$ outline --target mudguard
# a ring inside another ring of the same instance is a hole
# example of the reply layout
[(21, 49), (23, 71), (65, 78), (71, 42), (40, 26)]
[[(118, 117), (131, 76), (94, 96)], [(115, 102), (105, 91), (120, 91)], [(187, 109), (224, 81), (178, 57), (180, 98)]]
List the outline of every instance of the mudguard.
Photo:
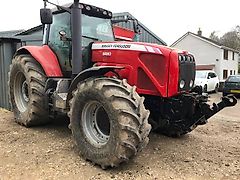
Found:
[(24, 46), (18, 49), (15, 55), (25, 54), (27, 53), (32, 55), (39, 63), (42, 67), (47, 77), (63, 77), (63, 75), (57, 58), (53, 51), (46, 45), (42, 45), (44, 46)]
[(118, 69), (122, 69), (125, 67), (113, 66), (96, 66), (91, 68), (90, 68), (83, 71), (78, 74), (73, 80), (70, 86), (67, 97), (67, 103), (72, 97), (72, 91), (77, 88), (77, 84), (82, 81), (88, 78), (93, 77), (102, 76), (109, 72), (114, 72), (114, 70)]

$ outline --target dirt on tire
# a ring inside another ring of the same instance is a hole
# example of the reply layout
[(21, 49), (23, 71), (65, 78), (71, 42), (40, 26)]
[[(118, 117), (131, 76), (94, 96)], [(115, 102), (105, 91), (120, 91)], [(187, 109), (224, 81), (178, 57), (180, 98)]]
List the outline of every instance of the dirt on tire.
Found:
[[(108, 167), (118, 167), (122, 162), (127, 162), (131, 159), (148, 144), (149, 140), (148, 136), (152, 127), (148, 123), (149, 111), (146, 110), (143, 103), (145, 98), (142, 98), (135, 91), (136, 88), (129, 85), (126, 80), (121, 80), (103, 77), (100, 78), (89, 79), (83, 82), (79, 83), (77, 88), (73, 93), (73, 97), (70, 103), (70, 110), (69, 114), (70, 122), (70, 126), (72, 131), (73, 137), (81, 155), (85, 159), (89, 160), (99, 165), (104, 169)], [(99, 116), (98, 107), (101, 107), (104, 113)], [(98, 121), (102, 124), (106, 128), (99, 128)], [(107, 139), (103, 138), (107, 135)]]
[[(71, 132), (67, 127), (69, 122), (64, 118), (58, 118), (50, 125), (41, 127), (27, 128), (20, 126), (14, 122), (13, 114), (5, 110), (0, 110), (0, 145), (1, 149), (0, 154), (0, 180), (11, 179), (144, 179), (240, 179), (240, 120), (239, 113), (240, 105), (238, 99), (238, 104), (232, 108), (225, 109), (210, 119), (207, 125), (197, 127), (194, 131), (180, 138), (171, 138), (153, 133), (150, 136), (150, 141), (147, 147), (128, 163), (122, 165), (118, 168), (103, 170), (98, 166), (93, 165), (92, 163), (84, 160), (79, 156), (72, 141)], [(220, 92), (218, 95), (214, 94), (210, 95), (212, 99), (220, 99)]]

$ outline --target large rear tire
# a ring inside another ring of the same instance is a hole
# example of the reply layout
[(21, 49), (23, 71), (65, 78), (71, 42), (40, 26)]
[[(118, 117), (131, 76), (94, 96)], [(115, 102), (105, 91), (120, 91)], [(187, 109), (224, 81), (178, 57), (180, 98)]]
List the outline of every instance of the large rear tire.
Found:
[(139, 151), (147, 145), (149, 140), (148, 136), (151, 129), (151, 127), (148, 122), (149, 111), (145, 109), (143, 102), (145, 98), (141, 97), (136, 93), (135, 88), (127, 84), (126, 80), (121, 81), (117, 79), (103, 77), (103, 78), (88, 79), (88, 80), (79, 83), (77, 88), (73, 93), (73, 97), (70, 102), (70, 110), (69, 114), (70, 120), (70, 127), (72, 131), (73, 137), (82, 157), (99, 165), (103, 168), (111, 167), (115, 167), (135, 156), (138, 151)]
[(28, 55), (19, 55), (14, 58), (10, 67), (9, 78), (9, 92), (10, 102), (15, 118), (16, 122), (27, 127), (45, 124), (50, 121), (48, 107), (48, 98), (44, 91), (46, 82), (46, 77), (41, 67), (38, 63), (32, 56)]

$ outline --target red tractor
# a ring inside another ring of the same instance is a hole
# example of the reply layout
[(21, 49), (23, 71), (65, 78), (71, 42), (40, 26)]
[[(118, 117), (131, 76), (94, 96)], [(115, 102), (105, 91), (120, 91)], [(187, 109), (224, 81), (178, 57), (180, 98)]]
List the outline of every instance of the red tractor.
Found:
[(206, 124), (209, 118), (225, 107), (235, 105), (237, 101), (233, 96), (223, 97), (221, 102), (212, 106), (206, 104), (207, 96), (203, 94), (201, 88), (194, 87), (195, 69), (195, 60), (192, 54), (160, 45), (136, 42), (114, 42), (111, 19), (113, 14), (106, 10), (93, 6), (81, 3), (77, 0), (67, 6), (56, 5), (56, 9), (52, 11), (46, 8), (47, 3), (54, 4), (44, 0), (44, 7), (41, 11), (41, 20), (44, 25), (43, 46), (25, 46), (17, 50), (11, 65), (9, 75), (10, 102), (14, 113), (16, 122), (27, 127), (49, 123), (57, 113), (67, 113), (70, 119), (70, 128), (75, 142), (82, 157), (100, 165), (102, 168), (115, 167), (133, 157), (148, 144), (148, 136), (152, 126), (153, 130), (169, 136), (180, 136), (190, 132), (199, 125)]

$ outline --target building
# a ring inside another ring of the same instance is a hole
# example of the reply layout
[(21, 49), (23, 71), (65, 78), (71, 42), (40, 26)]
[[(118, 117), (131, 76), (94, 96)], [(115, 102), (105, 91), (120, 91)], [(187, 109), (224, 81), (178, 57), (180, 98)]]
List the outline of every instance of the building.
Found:
[(3, 108), (9, 109), (10, 108), (9, 104), (8, 91), (8, 73), (12, 58), (15, 51), (20, 42), (20, 40), (15, 38), (8, 37), (0, 37), (0, 107), (5, 107)]
[(238, 72), (238, 56), (239, 52), (238, 51), (228, 47), (224, 46), (221, 44), (217, 42), (203, 36), (201, 30), (199, 30), (197, 35), (191, 32), (188, 32), (181, 37), (175, 42), (170, 46), (172, 47), (185, 50), (186, 50), (194, 54), (196, 61), (197, 69), (204, 70), (214, 70), (217, 74), (220, 80), (220, 82), (223, 82), (230, 75), (237, 74)]
[[(140, 29), (140, 36), (138, 40), (139, 41), (141, 42), (154, 43), (162, 45), (168, 45), (165, 42), (154, 33), (150, 30), (144, 25), (139, 21), (138, 22)], [(133, 19), (137, 19), (135, 17), (128, 12), (124, 12), (122, 13), (115, 13), (114, 12), (112, 20), (124, 19), (125, 16), (127, 16)], [(133, 28), (133, 24), (130, 20), (129, 22), (126, 23), (126, 22), (117, 23), (118, 26), (132, 30), (135, 28)]]

